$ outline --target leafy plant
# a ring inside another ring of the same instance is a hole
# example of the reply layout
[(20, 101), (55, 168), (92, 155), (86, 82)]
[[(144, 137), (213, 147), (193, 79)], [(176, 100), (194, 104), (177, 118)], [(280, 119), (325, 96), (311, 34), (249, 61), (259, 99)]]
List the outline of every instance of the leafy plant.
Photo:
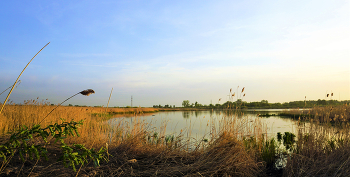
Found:
[(295, 134), (289, 132), (285, 132), (283, 136), (279, 131), (277, 134), (277, 139), (279, 143), (281, 143), (283, 139), (283, 144), (286, 148), (286, 150), (291, 150), (292, 152), (295, 142), (296, 142), (295, 139), (296, 135), (293, 135)]
[(71, 122), (65, 122), (63, 119), (61, 124), (56, 123), (43, 128), (42, 129), (40, 124), (36, 124), (31, 128), (24, 126), (17, 130), (13, 133), (8, 141), (0, 146), (0, 158), (5, 162), (7, 162), (7, 157), (16, 155), (15, 154), (17, 150), (22, 161), (25, 161), (24, 155), (28, 155), (31, 160), (35, 158), (39, 160), (43, 156), (47, 161), (47, 146), (52, 145), (48, 139), (50, 138), (54, 139), (54, 145), (59, 143), (59, 147), (63, 154), (59, 160), (63, 161), (65, 167), (71, 166), (75, 172), (76, 170), (75, 165), (82, 164), (82, 165), (89, 160), (93, 161), (95, 166), (99, 166), (99, 162), (102, 160), (107, 160), (106, 156), (107, 152), (103, 146), (98, 152), (94, 149), (87, 149), (84, 145), (80, 144), (67, 145), (63, 140), (68, 136), (79, 136), (78, 129), (80, 125), (83, 125), (83, 121), (76, 122), (72, 120)]

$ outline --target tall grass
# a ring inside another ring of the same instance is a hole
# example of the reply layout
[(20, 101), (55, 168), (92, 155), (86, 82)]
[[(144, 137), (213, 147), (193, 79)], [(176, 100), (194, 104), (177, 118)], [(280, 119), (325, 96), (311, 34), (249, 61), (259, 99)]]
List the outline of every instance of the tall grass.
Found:
[(344, 123), (345, 122), (350, 122), (350, 105), (346, 104), (342, 105), (332, 106), (317, 106), (310, 108), (312, 109), (301, 110), (295, 109), (289, 110), (285, 110), (282, 115), (287, 115), (293, 118), (298, 119), (316, 122), (323, 123), (328, 123), (337, 124), (339, 125)]
[[(251, 118), (239, 113), (220, 114), (216, 115), (221, 117), (219, 121), (212, 119), (208, 122), (207, 127), (210, 138), (206, 140), (200, 139), (196, 141), (188, 139), (185, 135), (192, 130), (186, 130), (170, 136), (165, 133), (167, 126), (165, 122), (159, 127), (153, 127), (151, 123), (147, 122), (140, 116), (134, 114), (132, 124), (122, 119), (109, 120), (109, 116), (104, 117), (106, 108), (74, 107), (60, 106), (54, 111), (42, 122), (43, 126), (61, 121), (60, 117), (67, 120), (75, 119), (75, 121), (84, 120), (84, 124), (79, 131), (81, 138), (67, 138), (67, 143), (82, 143), (90, 147), (107, 147), (112, 156), (109, 157), (112, 162), (106, 163), (98, 168), (83, 167), (81, 173), (87, 174), (93, 171), (102, 176), (116, 175), (127, 176), (131, 175), (148, 176), (156, 175), (161, 176), (180, 176), (184, 175), (193, 176), (256, 176), (264, 171), (267, 166), (272, 166), (278, 158), (278, 142), (266, 136), (266, 127), (259, 117)], [(296, 142), (293, 150), (287, 159), (287, 163), (284, 169), (284, 176), (319, 176), (325, 174), (339, 176), (344, 176), (349, 168), (350, 144), (349, 129), (342, 129), (312, 121), (308, 123), (300, 123)], [(22, 125), (30, 125), (43, 119), (54, 107), (44, 100), (28, 100), (22, 105), (6, 105), (1, 117), (0, 127), (2, 132), (12, 131)], [(35, 171), (42, 175), (53, 172), (49, 170), (42, 172)], [(114, 109), (122, 110), (122, 108), (108, 108), (112, 113)], [(69, 169), (65, 169), (70, 174), (74, 174)]]
[(288, 159), (287, 164), (284, 170), (284, 176), (349, 176), (350, 172), (350, 126), (349, 122), (350, 114), (349, 105), (343, 105), (335, 106), (315, 107), (309, 110), (299, 111), (295, 111), (293, 115), (305, 115), (300, 117), (308, 122), (300, 122), (299, 129), (297, 136), (297, 142), (295, 145), (295, 150)]
[[(43, 127), (50, 124), (61, 121), (61, 118), (69, 121), (73, 119), (76, 121), (84, 120), (84, 125), (78, 130), (81, 137), (77, 138), (67, 138), (64, 142), (71, 143), (82, 143), (89, 147), (96, 147), (107, 146), (112, 156), (109, 158), (121, 158), (126, 162), (131, 159), (141, 160), (146, 156), (155, 163), (161, 163), (162, 169), (158, 169), (157, 165), (153, 165), (147, 166), (159, 171), (148, 170), (149, 175), (156, 173), (166, 175), (170, 172), (174, 174), (203, 175), (225, 175), (254, 176), (263, 169), (263, 164), (255, 151), (246, 151), (246, 146), (242, 140), (248, 136), (253, 138), (260, 142), (265, 138), (260, 135), (267, 133), (259, 118), (253, 120), (246, 117), (238, 118), (238, 115), (223, 115), (219, 122), (212, 120), (207, 124), (208, 132), (211, 136), (207, 141), (200, 140), (196, 141), (185, 138), (185, 134), (190, 132), (191, 130), (180, 132), (174, 135), (166, 135), (166, 122), (160, 127), (153, 128), (151, 124), (144, 121), (141, 116), (134, 115), (132, 124), (122, 120), (112, 120), (117, 122), (115, 123), (107, 124), (108, 117), (103, 116), (106, 110), (105, 108), (75, 107), (59, 106), (49, 115), (47, 114), (57, 106), (52, 106), (45, 100), (27, 100), (23, 105), (6, 105), (1, 117), (0, 129), (3, 133), (14, 130), (22, 125), (30, 126), (41, 121), (44, 117), (46, 119), (41, 123)], [(174, 166), (168, 163), (166, 159), (171, 159), (180, 164)], [(141, 175), (145, 172), (141, 170), (136, 172)], [(155, 162), (158, 158), (162, 158), (160, 162)], [(107, 108), (112, 112), (114, 108)], [(125, 154), (121, 157), (120, 154)]]
[(321, 125), (317, 123), (311, 123), (307, 128), (303, 127), (300, 127), (297, 137), (296, 149), (294, 154), (288, 160), (287, 165), (284, 172), (284, 176), (348, 176), (350, 173), (350, 135), (349, 126), (345, 125), (342, 129)]

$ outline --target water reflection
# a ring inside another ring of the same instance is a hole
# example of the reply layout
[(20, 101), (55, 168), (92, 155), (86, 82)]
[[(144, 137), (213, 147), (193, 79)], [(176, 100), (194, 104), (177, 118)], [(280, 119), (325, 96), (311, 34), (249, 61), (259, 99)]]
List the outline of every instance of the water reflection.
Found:
[(184, 111), (183, 110), (182, 115), (184, 119), (189, 119), (190, 117), (190, 111)]
[[(226, 120), (232, 118), (243, 119), (247, 121), (253, 121), (256, 119), (261, 119), (261, 122), (266, 125), (267, 130), (265, 132), (269, 137), (276, 136), (277, 132), (282, 132), (280, 133), (288, 132), (297, 133), (296, 127), (297, 121), (290, 119), (282, 118), (278, 116), (278, 112), (283, 111), (278, 109), (272, 109), (268, 110), (247, 110), (231, 111), (233, 110), (225, 111), (214, 110), (196, 111), (183, 111), (165, 112), (161, 112), (150, 114), (145, 115), (128, 117), (126, 116), (112, 119), (107, 122), (113, 126), (118, 124), (118, 122), (123, 121), (127, 122), (131, 128), (137, 118), (143, 122), (147, 123), (149, 127), (158, 132), (163, 131), (165, 134), (170, 135), (178, 134), (181, 132), (186, 132), (185, 136), (190, 137), (197, 139), (208, 138), (213, 128), (220, 128), (221, 124)], [(275, 116), (260, 118), (256, 115), (261, 114), (267, 114), (275, 114)]]

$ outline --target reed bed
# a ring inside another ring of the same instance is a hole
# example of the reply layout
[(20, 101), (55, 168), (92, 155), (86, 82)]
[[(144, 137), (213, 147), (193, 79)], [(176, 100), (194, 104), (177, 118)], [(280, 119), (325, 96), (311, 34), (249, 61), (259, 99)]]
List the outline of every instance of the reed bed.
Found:
[(294, 152), (290, 158), (288, 158), (287, 166), (284, 170), (284, 176), (348, 176), (350, 173), (350, 131), (348, 125), (344, 125), (343, 128), (330, 127), (316, 123), (312, 123), (306, 128), (305, 126), (301, 126), (297, 136), (298, 140), (296, 144), (295, 154)]
[[(23, 125), (30, 126), (40, 123), (42, 127), (62, 121), (61, 119), (79, 121), (84, 119), (84, 123), (79, 130), (80, 137), (68, 137), (65, 141), (70, 144), (80, 143), (89, 148), (96, 148), (105, 147), (108, 151), (108, 162), (101, 162), (101, 166), (92, 168), (92, 164), (82, 165), (76, 173), (71, 168), (64, 168), (62, 164), (56, 162), (59, 152), (51, 148), (49, 162), (42, 159), (36, 162), (28, 160), (24, 163), (15, 158), (1, 171), (0, 175), (7, 175), (26, 176), (30, 175), (45, 176), (173, 176), (282, 176), (282, 171), (271, 172), (279, 154), (279, 147), (276, 141), (267, 136), (267, 128), (258, 117), (252, 118), (238, 112), (212, 115), (219, 118), (219, 122), (212, 117), (206, 125), (210, 138), (195, 140), (187, 135), (191, 135), (191, 128), (172, 135), (165, 134), (167, 126), (165, 121), (161, 126), (156, 127), (142, 119), (143, 112), (158, 111), (153, 108), (131, 108), (134, 113), (132, 123), (123, 119), (110, 119), (110, 115), (118, 112), (129, 113), (130, 109), (120, 108), (84, 107), (53, 106), (44, 100), (35, 99), (26, 101), (21, 105), (6, 105), (0, 117), (1, 142), (6, 140), (5, 132), (11, 132)], [(348, 114), (348, 104), (337, 107), (327, 108), (316, 108), (319, 118), (310, 118), (308, 123), (300, 122), (296, 141), (287, 158), (287, 163), (283, 171), (283, 176), (345, 176), (350, 173), (350, 137), (349, 126), (346, 121), (339, 121), (341, 126), (336, 127), (321, 122), (332, 122), (332, 116), (338, 115), (347, 118)]]
[(345, 122), (350, 122), (350, 105), (348, 104), (343, 104), (345, 105), (340, 105), (334, 106), (330, 105), (328, 106), (317, 106), (310, 108), (312, 109), (301, 110), (297, 109), (287, 110), (283, 111), (282, 115), (287, 115), (292, 118), (304, 120), (311, 121), (311, 120), (315, 122), (324, 123), (341, 124)]
[(288, 111), (296, 116), (299, 116), (298, 120), (304, 120), (299, 122), (299, 130), (297, 136), (298, 141), (295, 145), (295, 150), (288, 159), (287, 164), (282, 175), (287, 177), (296, 176), (349, 176), (350, 172), (350, 119), (350, 108), (348, 104), (336, 106), (313, 107), (312, 109), (300, 111), (301, 110)]
[[(16, 174), (20, 176), (25, 176), (29, 174), (26, 170), (30, 169), (32, 173), (40, 176), (55, 175), (62, 173), (68, 176), (95, 174), (101, 176), (202, 176), (255, 176), (264, 170), (264, 165), (256, 150), (246, 151), (246, 147), (243, 139), (247, 137), (252, 137), (258, 141), (265, 138), (261, 136), (266, 131), (262, 125), (259, 118), (253, 120), (235, 115), (222, 115), (219, 122), (212, 120), (208, 122), (207, 127), (211, 138), (207, 140), (194, 140), (184, 135), (190, 133), (191, 129), (179, 132), (175, 135), (166, 135), (166, 121), (159, 127), (152, 127), (151, 124), (144, 121), (139, 114), (135, 114), (132, 124), (122, 119), (111, 120), (116, 122), (114, 123), (108, 122), (109, 118), (106, 114), (106, 108), (77, 107), (58, 106), (49, 116), (47, 116), (55, 107), (44, 101), (39, 101), (38, 99), (26, 101), (24, 105), (6, 105), (4, 111), (0, 116), (1, 120), (0, 129), (3, 133), (14, 130), (24, 125), (29, 126), (41, 122), (42, 127), (58, 122), (63, 121), (60, 119), (79, 121), (84, 119), (84, 124), (79, 130), (80, 137), (69, 137), (64, 141), (70, 144), (75, 143), (85, 144), (88, 147), (107, 147), (109, 154), (109, 162), (101, 163), (101, 167), (93, 168), (89, 165), (82, 167), (78, 172), (65, 168), (61, 165), (56, 163), (57, 158), (51, 158), (47, 163), (43, 158), (35, 164), (41, 168), (33, 168), (34, 162), (26, 161), (30, 164), (26, 169), (24, 164), (23, 170)], [(21, 166), (22, 162), (17, 160), (13, 160), (4, 171), (12, 171), (8, 174), (15, 174), (15, 169), (16, 165)], [(118, 108), (108, 108), (108, 112), (117, 111)], [(51, 156), (59, 153), (53, 149)], [(140, 108), (138, 113), (142, 113)]]

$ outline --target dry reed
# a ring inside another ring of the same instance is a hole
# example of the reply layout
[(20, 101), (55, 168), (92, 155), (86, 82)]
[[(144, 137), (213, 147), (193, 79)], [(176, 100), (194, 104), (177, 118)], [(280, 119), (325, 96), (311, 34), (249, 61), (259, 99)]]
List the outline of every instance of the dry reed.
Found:
[[(68, 138), (64, 141), (68, 143), (82, 143), (89, 147), (95, 147), (108, 146), (110, 157), (110, 163), (104, 164), (98, 168), (82, 167), (80, 173), (84, 174), (88, 174), (94, 170), (99, 176), (111, 176), (115, 175), (126, 176), (134, 175), (139, 176), (184, 176), (195, 176), (200, 174), (204, 176), (221, 176), (225, 175), (238, 176), (256, 176), (263, 168), (263, 164), (257, 162), (256, 154), (246, 151), (241, 141), (246, 135), (258, 137), (265, 132), (259, 119), (253, 121), (247, 118), (242, 118), (238, 119), (237, 115), (221, 115), (221, 119), (218, 124), (213, 120), (208, 124), (211, 137), (207, 143), (196, 141), (192, 142), (184, 138), (185, 131), (173, 137), (173, 141), (167, 141), (165, 132), (166, 128), (165, 122), (161, 127), (152, 128), (152, 125), (146, 122), (137, 116), (133, 118), (133, 123), (131, 124), (121, 119), (116, 119), (108, 121), (107, 117), (96, 117), (91, 115), (96, 114), (101, 114), (105, 112), (105, 108), (75, 107), (60, 106), (47, 117), (42, 123), (43, 127), (50, 124), (61, 121), (60, 118), (77, 121), (84, 120), (84, 124), (79, 130), (80, 138)], [(28, 100), (25, 105), (7, 105), (4, 110), (0, 124), (0, 129), (4, 132), (11, 131), (22, 125), (31, 125), (37, 122), (46, 116), (55, 106), (51, 106), (49, 102), (40, 102), (38, 100)], [(41, 175), (57, 174), (48, 168), (46, 171), (39, 172), (36, 170), (32, 171)], [(66, 169), (62, 169), (68, 174), (74, 174), (72, 170)], [(122, 110), (122, 108), (107, 108), (110, 111)], [(189, 151), (189, 146), (193, 146), (197, 147)], [(159, 132), (156, 137), (153, 132)], [(61, 167), (55, 166), (56, 169)]]
[(16, 85), (19, 80), (20, 77), (25, 70), (34, 58), (47, 46), (50, 42), (48, 43), (41, 49), (37, 53), (28, 63), (22, 71), (16, 80), (7, 96), (1, 108), (0, 113), (1, 114), (3, 110), (4, 106), (5, 106), (8, 99)]

